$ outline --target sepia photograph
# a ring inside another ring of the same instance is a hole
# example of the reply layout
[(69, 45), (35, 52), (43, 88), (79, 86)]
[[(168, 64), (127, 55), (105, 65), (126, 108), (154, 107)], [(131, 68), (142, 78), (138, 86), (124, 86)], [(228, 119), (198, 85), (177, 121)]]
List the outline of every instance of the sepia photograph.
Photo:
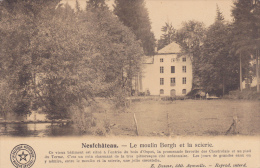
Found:
[(230, 168), (235, 167), (260, 168), (260, 76), (260, 0), (254, 0), (0, 0), (0, 167), (13, 168), (52, 168), (56, 167), (73, 168), (103, 168), (107, 167), (120, 168), (134, 167), (147, 168), (192, 168), (196, 167), (213, 168)]
[(1, 72), (0, 93), (0, 136), (6, 137), (34, 137), (79, 136), (91, 135), (98, 136), (156, 136), (160, 137), (169, 136), (205, 136), (260, 135), (259, 49), (260, 45), (259, 37), (260, 31), (260, 4), (258, 0), (162, 0), (42, 0), (38, 1), (28, 0), (0, 0), (0, 28), (1, 38), (0, 67)]

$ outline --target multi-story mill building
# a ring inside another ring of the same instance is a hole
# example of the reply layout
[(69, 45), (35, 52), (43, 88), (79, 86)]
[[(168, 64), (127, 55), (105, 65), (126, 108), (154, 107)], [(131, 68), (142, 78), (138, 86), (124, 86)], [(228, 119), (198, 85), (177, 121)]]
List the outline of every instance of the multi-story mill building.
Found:
[(179, 45), (173, 42), (162, 49), (158, 51), (158, 53), (152, 57), (149, 58), (144, 61), (144, 66), (142, 74), (142, 90), (151, 94), (149, 95), (172, 96), (184, 96), (191, 91), (192, 87), (192, 65), (191, 58), (187, 55), (181, 55), (181, 50)]

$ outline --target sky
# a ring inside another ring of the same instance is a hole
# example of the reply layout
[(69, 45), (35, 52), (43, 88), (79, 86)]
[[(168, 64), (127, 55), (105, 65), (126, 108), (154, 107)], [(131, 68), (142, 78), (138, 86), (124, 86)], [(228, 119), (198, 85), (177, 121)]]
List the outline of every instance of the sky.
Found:
[(162, 26), (164, 26), (166, 22), (172, 23), (173, 27), (177, 29), (181, 28), (183, 22), (191, 20), (194, 20), (202, 22), (208, 27), (210, 25), (214, 23), (216, 14), (216, 9), (218, 5), (226, 21), (232, 21), (231, 11), (233, 3), (233, 0), (146, 0), (146, 6), (149, 12), (149, 16), (152, 23), (152, 29), (157, 39), (161, 36), (162, 32), (161, 31)]
[[(233, 4), (233, 0), (145, 0), (146, 4), (146, 8), (148, 9), (150, 21), (151, 21), (152, 30), (155, 35), (156, 39), (159, 39), (162, 33), (161, 30), (162, 26), (164, 26), (166, 22), (172, 23), (173, 27), (177, 29), (181, 28), (183, 22), (193, 20), (199, 21), (204, 23), (207, 27), (213, 23), (215, 19), (217, 5), (219, 6), (220, 10), (223, 14), (226, 21), (232, 21), (231, 11)], [(75, 7), (75, 0), (63, 0), (63, 2), (68, 2), (73, 7)], [(86, 0), (78, 0), (82, 8), (85, 8)], [(112, 9), (113, 0), (107, 0), (108, 4)]]

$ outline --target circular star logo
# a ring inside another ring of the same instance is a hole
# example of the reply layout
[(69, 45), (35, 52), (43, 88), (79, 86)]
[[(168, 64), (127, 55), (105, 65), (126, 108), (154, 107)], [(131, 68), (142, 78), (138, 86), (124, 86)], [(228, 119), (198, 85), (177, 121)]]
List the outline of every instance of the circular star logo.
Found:
[(36, 155), (35, 152), (31, 146), (24, 144), (20, 144), (13, 148), (13, 150), (11, 152), (10, 158), (13, 165), (17, 168), (31, 168), (34, 163), (36, 159)]

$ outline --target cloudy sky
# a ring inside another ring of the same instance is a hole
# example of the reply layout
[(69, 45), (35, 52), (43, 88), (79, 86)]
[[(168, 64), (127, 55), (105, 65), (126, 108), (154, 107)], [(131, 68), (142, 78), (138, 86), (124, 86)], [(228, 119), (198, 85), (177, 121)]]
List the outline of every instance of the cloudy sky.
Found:
[[(231, 15), (231, 11), (233, 4), (233, 0), (146, 0), (146, 7), (149, 12), (149, 16), (152, 23), (152, 30), (154, 33), (156, 38), (159, 39), (162, 33), (160, 28), (167, 22), (171, 22), (175, 29), (179, 29), (184, 21), (195, 20), (203, 22), (207, 26), (211, 25), (214, 21), (216, 14), (216, 6), (218, 5), (226, 20), (231, 22), (232, 18)], [(67, 2), (74, 7), (76, 0), (63, 0), (63, 2)], [(86, 0), (79, 0), (82, 7), (86, 5)], [(114, 0), (107, 0), (107, 1), (111, 7)]]

